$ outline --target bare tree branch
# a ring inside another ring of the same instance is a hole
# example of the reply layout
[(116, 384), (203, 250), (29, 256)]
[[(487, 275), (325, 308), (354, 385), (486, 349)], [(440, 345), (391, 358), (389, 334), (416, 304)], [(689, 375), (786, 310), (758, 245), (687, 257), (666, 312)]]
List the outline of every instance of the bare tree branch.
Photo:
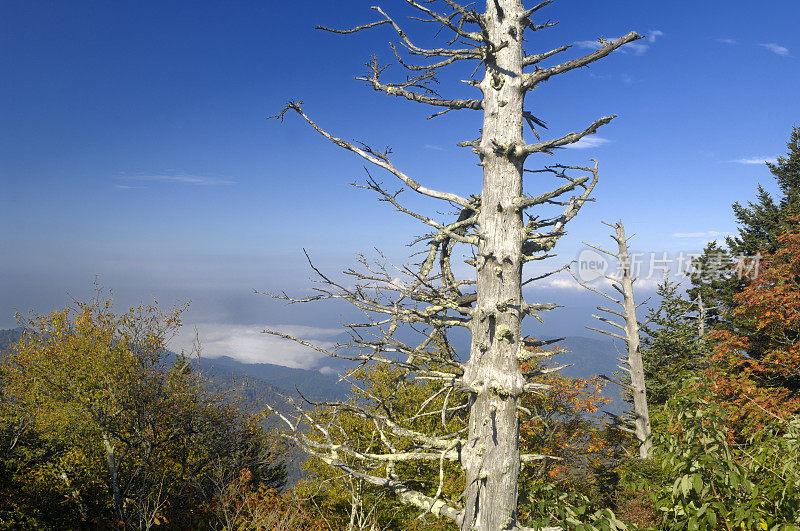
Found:
[(524, 77), (523, 87), (527, 90), (534, 88), (538, 83), (549, 79), (555, 75), (561, 74), (580, 67), (586, 66), (608, 55), (612, 52), (626, 44), (644, 38), (636, 32), (631, 32), (614, 41), (600, 41), (602, 47), (594, 52), (585, 56), (571, 60), (556, 66), (550, 68), (538, 70), (532, 73), (526, 74)]
[(433, 198), (451, 202), (466, 207), (470, 206), (470, 201), (455, 194), (437, 191), (426, 188), (393, 166), (388, 159), (388, 155), (384, 153), (379, 153), (357, 147), (351, 143), (335, 137), (322, 129), (303, 112), (300, 106), (302, 102), (289, 102), (286, 107), (274, 118), (282, 119), (287, 110), (291, 109), (301, 116), (320, 134), (335, 144), (356, 154), (373, 164), (387, 170), (416, 192)]
[[(388, 95), (402, 97), (410, 101), (440, 107), (445, 107), (451, 110), (469, 109), (482, 110), (482, 100), (470, 99), (445, 99), (438, 97), (426, 83), (430, 81), (435, 81), (435, 67), (427, 68), (423, 74), (409, 79), (402, 83), (382, 83), (379, 78), (385, 67), (380, 66), (377, 62), (377, 58), (373, 56), (372, 60), (367, 65), (370, 71), (367, 77), (356, 77), (357, 80), (364, 81), (370, 84), (375, 91), (382, 92)], [(449, 61), (459, 59), (455, 57), (441, 63), (449, 65)], [(409, 90), (411, 88), (422, 89), (422, 93)]]
[(586, 136), (593, 134), (601, 127), (611, 122), (616, 116), (615, 115), (598, 119), (581, 132), (573, 132), (557, 139), (516, 147), (515, 154), (520, 157), (524, 158), (531, 154), (542, 152), (552, 154), (553, 149), (575, 143)]
[(563, 52), (567, 50), (572, 47), (569, 45), (565, 45), (547, 52), (526, 56), (523, 60), (523, 64), (525, 67), (534, 65), (553, 56)]

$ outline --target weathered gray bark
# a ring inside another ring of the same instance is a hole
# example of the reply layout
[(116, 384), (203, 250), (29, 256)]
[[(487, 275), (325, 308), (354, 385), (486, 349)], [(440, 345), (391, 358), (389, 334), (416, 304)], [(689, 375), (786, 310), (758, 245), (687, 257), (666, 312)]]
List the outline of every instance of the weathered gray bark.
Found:
[(619, 277), (604, 275), (606, 279), (611, 280), (616, 291), (622, 295), (622, 299), (617, 299), (579, 281), (581, 285), (617, 303), (622, 309), (622, 313), (601, 307), (597, 309), (622, 319), (622, 324), (598, 315), (592, 315), (597, 319), (622, 330), (624, 336), (605, 330), (587, 327), (591, 330), (624, 340), (627, 347), (627, 357), (624, 361), (627, 367), (619, 367), (627, 372), (630, 378), (630, 383), (626, 385), (632, 397), (634, 408), (633, 431), (639, 443), (639, 456), (646, 459), (652, 447), (651, 427), (647, 401), (645, 375), (640, 347), (640, 324), (637, 319), (637, 305), (635, 301), (633, 285), (636, 279), (632, 275), (630, 257), (624, 225), (621, 220), (614, 224), (605, 224), (615, 229), (615, 235), (611, 235), (617, 244), (617, 252), (612, 252), (593, 245), (591, 247), (616, 259), (619, 265)]
[[(322, 280), (318, 295), (304, 299), (279, 298), (293, 303), (329, 298), (346, 300), (368, 314), (383, 314), (365, 325), (348, 325), (352, 341), (330, 352), (287, 334), (270, 332), (334, 356), (397, 364), (420, 378), (438, 381), (467, 397), (468, 427), (466, 437), (456, 434), (439, 437), (414, 432), (393, 416), (347, 404), (328, 404), (331, 408), (353, 412), (374, 422), (385, 444), (385, 455), (357, 453), (299, 408), (296, 420), (284, 418), (296, 441), (321, 460), (369, 483), (389, 488), (402, 500), (432, 514), (452, 519), (463, 531), (517, 529), (517, 488), (520, 463), (546, 457), (519, 454), (519, 398), (524, 392), (541, 391), (543, 386), (526, 380), (519, 368), (523, 357), (522, 318), (556, 307), (550, 303), (528, 303), (522, 298), (523, 266), (527, 261), (544, 259), (589, 197), (598, 179), (597, 163), (592, 167), (553, 165), (537, 171), (563, 180), (565, 184), (538, 196), (526, 196), (522, 188), (525, 159), (536, 153), (553, 154), (553, 150), (581, 140), (612, 120), (614, 116), (598, 119), (583, 130), (543, 141), (534, 126), (545, 127), (542, 122), (524, 109), (525, 95), (549, 78), (590, 64), (640, 36), (632, 32), (612, 42), (601, 40), (598, 51), (544, 69), (537, 65), (570, 48), (565, 46), (531, 56), (523, 51), (523, 35), (553, 26), (552, 22), (533, 23), (533, 16), (552, 1), (526, 9), (522, 0), (487, 0), (484, 14), (449, 0), (442, 2), (448, 13), (434, 11), (432, 2), (404, 1), (453, 34), (453, 41), (468, 47), (427, 49), (417, 46), (397, 23), (379, 7), (373, 7), (384, 19), (349, 30), (329, 30), (338, 33), (351, 33), (384, 25), (391, 26), (400, 39), (400, 45), (410, 57), (436, 59), (431, 65), (410, 65), (391, 45), (399, 63), (413, 74), (403, 83), (386, 83), (380, 77), (384, 70), (375, 60), (368, 64), (371, 73), (360, 78), (377, 91), (442, 109), (434, 117), (453, 110), (475, 110), (484, 113), (480, 139), (458, 144), (477, 153), (483, 173), (482, 193), (467, 198), (426, 188), (393, 165), (388, 151), (382, 152), (335, 137), (311, 120), (296, 102), (291, 102), (278, 116), (281, 120), (289, 109), (297, 113), (325, 138), (393, 175), (412, 190), (458, 207), (458, 220), (444, 224), (403, 207), (396, 193), (388, 192), (370, 175), (365, 187), (378, 193), (380, 198), (435, 230), (418, 241), (428, 246), (416, 268), (397, 268), (410, 276), (409, 284), (400, 285), (384, 268), (361, 261), (366, 272), (346, 271), (357, 280), (356, 288), (347, 287), (316, 270)], [(462, 505), (410, 490), (397, 475), (394, 463), (411, 459), (443, 462), (459, 460), (467, 476)], [(467, 82), (481, 91), (479, 99), (446, 99), (428, 87), (437, 69), (467, 59), (484, 66), (481, 79)], [(455, 326), (468, 328), (472, 338), (468, 362), (464, 363), (446, 349), (446, 329)], [(449, 264), (456, 244), (467, 246), (475, 258), (466, 261), (477, 269), (473, 279), (457, 280)], [(427, 327), (418, 346), (399, 340), (395, 332), (400, 323)], [(387, 467), (385, 479), (352, 466), (352, 458)], [(525, 217), (526, 209), (558, 206), (559, 212)], [(414, 450), (396, 447), (388, 440), (394, 436), (414, 441)], [(299, 427), (302, 422), (310, 426), (324, 442), (309, 439)], [(538, 142), (526, 145), (522, 129), (527, 122)], [(454, 410), (445, 399), (441, 419)], [(359, 349), (358, 355), (343, 355), (347, 347)], [(366, 325), (374, 331), (368, 340), (362, 331)], [(465, 293), (464, 289), (474, 285), (474, 291)]]
[(705, 325), (708, 311), (705, 306), (703, 301), (702, 294), (698, 293), (698, 296), (696, 300), (697, 305), (698, 317), (697, 315), (698, 323), (698, 336), (701, 340), (705, 335)]
[(518, 443), (518, 402), (525, 383), (518, 359), (521, 348), (523, 243), (526, 239), (521, 209), (515, 206), (514, 201), (523, 195), (523, 158), (515, 155), (514, 148), (523, 144), (523, 106), (524, 96), (522, 64), (522, 0), (500, 2), (488, 2), (484, 19), (492, 42), (508, 42), (507, 46), (488, 61), (480, 88), (484, 96), (483, 135), (478, 149), (483, 169), (482, 207), (478, 219), (481, 237), (477, 253), (477, 301), (473, 311), (471, 351), (463, 378), (464, 385), (474, 391), (470, 410), (468, 442), (462, 450), (462, 465), (467, 474), (462, 529), (507, 529), (515, 526), (520, 462)]
[(628, 367), (630, 371), (630, 390), (633, 396), (634, 410), (634, 422), (637, 439), (639, 440), (639, 452), (641, 458), (646, 458), (652, 447), (651, 428), (646, 393), (644, 370), (640, 348), (639, 324), (636, 315), (636, 305), (634, 297), (633, 282), (630, 260), (624, 226), (620, 220), (616, 225), (616, 240), (618, 244), (618, 258), (622, 267), (622, 276), (621, 281), (623, 296), (623, 305), (625, 317), (625, 333), (628, 352)]

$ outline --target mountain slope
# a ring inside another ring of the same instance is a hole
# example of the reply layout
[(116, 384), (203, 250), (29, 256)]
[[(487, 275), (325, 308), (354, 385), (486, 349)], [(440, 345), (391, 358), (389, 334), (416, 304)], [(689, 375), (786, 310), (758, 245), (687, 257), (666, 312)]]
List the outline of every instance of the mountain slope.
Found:
[(5, 351), (9, 349), (12, 345), (20, 340), (22, 336), (23, 328), (21, 327), (11, 329), (0, 329), (0, 351)]
[[(281, 395), (288, 395), (299, 399), (298, 392), (313, 401), (342, 400), (347, 396), (349, 386), (334, 376), (321, 373), (315, 370), (292, 368), (266, 363), (253, 364), (240, 362), (229, 356), (216, 358), (202, 358), (199, 362), (199, 369), (209, 377), (217, 391), (236, 388), (246, 401), (254, 407), (259, 404), (285, 405)], [(601, 374), (613, 377), (618, 368), (616, 358), (622, 355), (622, 347), (606, 339), (580, 336), (570, 336), (556, 344), (568, 351), (554, 357), (557, 364), (571, 364), (561, 372), (570, 377), (587, 378)], [(606, 408), (617, 414), (627, 406), (620, 399), (620, 388), (613, 384), (609, 384), (604, 394), (615, 401)], [(22, 328), (0, 331), (0, 351), (8, 349), (10, 345), (19, 340), (22, 334)]]
[(239, 378), (244, 377), (255, 378), (273, 387), (278, 388), (289, 394), (296, 396), (297, 391), (310, 400), (320, 401), (344, 399), (350, 387), (345, 383), (337, 383), (338, 377), (326, 375), (314, 370), (292, 368), (266, 363), (251, 364), (240, 362), (227, 356), (217, 358), (202, 358), (199, 363), (200, 370), (220, 375), (224, 374)]
[[(561, 371), (566, 376), (577, 378), (590, 378), (594, 376), (603, 375), (616, 379), (614, 374), (619, 370), (617, 358), (626, 356), (624, 345), (602, 338), (592, 338), (580, 336), (570, 336), (556, 344), (565, 348), (568, 352), (556, 355), (554, 360), (559, 364), (572, 364)], [(618, 415), (630, 408), (622, 399), (622, 390), (620, 386), (609, 382), (603, 393), (607, 398), (614, 400), (602, 409)]]

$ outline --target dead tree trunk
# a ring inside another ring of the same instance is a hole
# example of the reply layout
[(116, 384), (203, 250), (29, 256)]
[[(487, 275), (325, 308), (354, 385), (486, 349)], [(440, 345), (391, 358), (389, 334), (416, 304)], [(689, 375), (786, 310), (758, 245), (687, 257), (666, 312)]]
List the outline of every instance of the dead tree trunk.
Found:
[[(613, 41), (600, 40), (597, 51), (544, 69), (538, 65), (570, 49), (570, 45), (530, 55), (523, 50), (523, 36), (556, 25), (549, 21), (538, 24), (533, 19), (551, 0), (526, 9), (522, 0), (487, 0), (485, 12), (447, 0), (440, 3), (418, 0), (403, 1), (426, 20), (441, 25), (462, 48), (422, 48), (380, 7), (372, 7), (381, 17), (378, 21), (347, 30), (323, 29), (344, 35), (387, 24), (399, 37), (399, 46), (390, 45), (400, 65), (410, 73), (403, 82), (387, 83), (380, 78), (386, 68), (373, 57), (367, 75), (359, 78), (378, 92), (439, 108), (433, 117), (455, 110), (475, 110), (483, 113), (481, 137), (458, 145), (471, 148), (479, 158), (483, 174), (482, 191), (468, 198), (427, 188), (395, 167), (386, 152), (338, 139), (312, 121), (295, 101), (290, 103), (277, 117), (294, 110), (325, 138), (393, 175), (413, 191), (455, 205), (458, 219), (442, 224), (399, 203), (398, 192), (388, 191), (370, 175), (364, 188), (378, 192), (379, 198), (435, 230), (417, 241), (427, 246), (421, 263), (397, 269), (408, 274), (409, 282), (400, 286), (392, 272), (361, 260), (366, 272), (346, 271), (358, 282), (354, 289), (320, 274), (320, 294), (303, 300), (277, 296), (292, 303), (331, 298), (345, 299), (369, 315), (381, 315), (366, 324), (349, 324), (351, 341), (333, 351), (317, 350), (348, 359), (400, 364), (417, 378), (436, 379), (465, 397), (469, 413), (467, 434), (434, 437), (405, 428), (392, 415), (359, 409), (358, 414), (372, 420), (382, 431), (386, 455), (356, 453), (301, 410), (295, 419), (285, 419), (295, 437), (312, 455), (368, 482), (388, 488), (408, 504), (455, 521), (462, 530), (517, 529), (517, 485), (521, 461), (532, 456), (519, 456), (518, 402), (523, 392), (540, 391), (542, 386), (525, 381), (519, 365), (524, 352), (520, 326), (525, 316), (556, 307), (550, 303), (528, 303), (522, 297), (523, 267), (527, 261), (544, 259), (589, 197), (598, 179), (597, 167), (553, 165), (536, 171), (562, 179), (564, 184), (535, 197), (523, 194), (523, 175), (526, 158), (537, 153), (553, 154), (553, 150), (581, 140), (612, 120), (614, 116), (600, 118), (581, 131), (542, 141), (536, 128), (545, 124), (523, 108), (526, 94), (551, 78), (594, 62), (641, 36), (633, 32)], [(462, 505), (408, 489), (392, 463), (412, 459), (460, 460), (466, 479)], [(429, 87), (438, 69), (463, 60), (477, 62), (476, 73), (483, 67), (481, 78), (466, 81), (482, 94), (476, 99), (446, 99)], [(445, 331), (452, 326), (466, 327), (473, 337), (467, 362), (442, 347)], [(475, 277), (458, 281), (449, 265), (456, 245), (466, 246)], [(343, 455), (386, 466), (386, 478), (359, 470), (344, 461)], [(422, 334), (422, 341), (415, 345), (399, 339), (394, 333), (403, 322)], [(395, 435), (415, 443), (414, 452), (403, 450), (390, 441)], [(324, 443), (309, 439), (297, 425), (309, 423)], [(556, 206), (558, 213), (527, 215), (526, 210)], [(526, 144), (522, 128), (527, 122), (538, 142)], [(426, 64), (413, 64), (397, 50), (402, 48), (411, 58), (433, 60)], [(353, 405), (329, 404), (329, 408), (354, 409)], [(304, 340), (272, 332), (309, 346)], [(343, 354), (347, 348), (358, 349), (358, 354)], [(442, 419), (450, 407), (445, 399)], [(368, 336), (362, 331), (369, 326), (374, 331)]]
[(518, 429), (518, 403), (525, 382), (517, 359), (521, 348), (521, 324), (524, 312), (522, 294), (523, 244), (526, 238), (522, 212), (514, 202), (523, 196), (523, 157), (514, 154), (516, 147), (523, 145), (522, 115), (524, 97), (522, 63), (523, 56), (521, 39), (508, 38), (512, 35), (522, 36), (522, 1), (511, 2), (488, 2), (484, 19), (491, 42), (508, 42), (487, 63), (484, 77), (479, 86), (484, 96), (483, 136), (477, 148), (483, 168), (482, 208), (478, 217), (481, 234), (477, 252), (477, 301), (473, 311), (471, 350), (463, 378), (464, 385), (474, 391), (470, 412), (468, 444), (462, 449), (462, 464), (466, 472), (466, 485), (462, 529), (503, 529), (514, 525), (516, 515), (519, 466)]
[(628, 365), (630, 376), (630, 390), (633, 396), (636, 435), (639, 442), (640, 458), (646, 458), (652, 446), (651, 428), (646, 393), (644, 370), (640, 348), (639, 322), (637, 320), (633, 286), (635, 280), (632, 276), (630, 258), (624, 226), (620, 220), (616, 225), (616, 240), (618, 244), (618, 259), (621, 266), (621, 282), (622, 286), (625, 329), (625, 334), (628, 351)]
[[(638, 306), (635, 301), (633, 284), (636, 280), (632, 274), (630, 257), (625, 230), (621, 220), (614, 224), (604, 223), (615, 230), (615, 235), (611, 236), (617, 244), (618, 249), (615, 253), (584, 242), (588, 246), (615, 259), (618, 264), (618, 276), (603, 274), (606, 279), (611, 281), (614, 289), (622, 295), (622, 299), (617, 299), (575, 278), (583, 287), (601, 295), (616, 303), (622, 308), (621, 312), (598, 306), (597, 309), (613, 317), (608, 318), (595, 314), (593, 317), (622, 331), (624, 335), (597, 328), (587, 327), (591, 330), (625, 341), (627, 348), (627, 359), (623, 360), (627, 367), (619, 367), (629, 375), (630, 381), (626, 386), (632, 397), (634, 409), (633, 431), (639, 443), (639, 456), (646, 459), (652, 447), (650, 418), (647, 399), (644, 369), (640, 347), (640, 326), (636, 313)], [(614, 321), (614, 317), (622, 318), (622, 324)]]
[(702, 293), (698, 292), (697, 298), (693, 302), (697, 307), (697, 334), (699, 339), (704, 339), (706, 332), (706, 325), (709, 318), (709, 312), (716, 310), (720, 307), (718, 306), (706, 307), (702, 297)]
[(696, 300), (698, 308), (698, 336), (701, 340), (705, 334), (705, 321), (707, 317), (707, 312), (702, 298), (702, 294), (698, 293), (698, 296)]

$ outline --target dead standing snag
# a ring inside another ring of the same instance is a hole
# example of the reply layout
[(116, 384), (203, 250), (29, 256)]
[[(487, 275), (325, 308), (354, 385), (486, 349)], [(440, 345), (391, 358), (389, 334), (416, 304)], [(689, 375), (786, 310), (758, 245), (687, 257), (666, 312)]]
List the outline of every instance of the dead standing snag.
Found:
[[(621, 382), (622, 386), (631, 394), (633, 402), (633, 428), (626, 426), (627, 422), (617, 422), (617, 428), (635, 435), (638, 441), (640, 458), (646, 459), (652, 447), (651, 428), (648, 405), (644, 369), (640, 347), (640, 331), (649, 321), (639, 324), (636, 313), (638, 308), (647, 303), (648, 299), (636, 305), (634, 294), (634, 284), (637, 279), (633, 274), (628, 242), (631, 237), (627, 237), (622, 220), (613, 224), (602, 222), (616, 231), (611, 237), (617, 245), (617, 251), (613, 252), (584, 242), (588, 246), (615, 259), (620, 267), (618, 276), (604, 274), (602, 275), (623, 298), (619, 299), (581, 281), (573, 274), (573, 278), (583, 287), (619, 305), (621, 312), (599, 306), (596, 308), (609, 317), (594, 314), (592, 317), (619, 330), (619, 333), (587, 326), (588, 329), (624, 341), (626, 345), (627, 357), (619, 360), (625, 365), (618, 367), (628, 375), (630, 382)], [(618, 421), (623, 419), (613, 417)]]
[[(480, 139), (459, 144), (473, 149), (483, 170), (481, 193), (468, 198), (428, 188), (395, 166), (388, 150), (382, 152), (334, 136), (310, 119), (298, 102), (290, 102), (277, 117), (295, 112), (323, 137), (389, 173), (413, 191), (456, 207), (456, 218), (444, 223), (405, 207), (398, 196), (370, 176), (365, 186), (398, 210), (416, 218), (432, 230), (415, 243), (424, 245), (419, 263), (401, 267), (361, 260), (362, 269), (345, 271), (351, 280), (345, 285), (318, 272), (317, 294), (304, 300), (278, 295), (289, 303), (329, 299), (345, 300), (363, 312), (366, 322), (346, 325), (350, 340), (325, 353), (365, 362), (379, 362), (401, 366), (409, 378), (439, 381), (450, 399), (436, 403), (444, 420), (456, 407), (468, 410), (467, 426), (457, 433), (434, 435), (414, 431), (393, 415), (390, 403), (380, 413), (346, 404), (327, 404), (332, 410), (349, 408), (372, 421), (383, 445), (380, 453), (356, 454), (334, 425), (321, 425), (299, 408), (295, 418), (284, 418), (293, 435), (310, 454), (365, 481), (388, 488), (406, 503), (456, 522), (463, 530), (517, 529), (517, 478), (521, 462), (542, 456), (519, 456), (519, 400), (523, 392), (541, 391), (542, 385), (527, 380), (520, 371), (520, 360), (525, 354), (521, 333), (522, 318), (556, 307), (549, 303), (529, 303), (522, 296), (524, 263), (546, 258), (572, 218), (589, 198), (598, 178), (597, 163), (590, 167), (554, 165), (542, 170), (565, 183), (540, 196), (526, 196), (523, 190), (524, 165), (531, 154), (552, 152), (591, 134), (614, 117), (601, 118), (581, 130), (543, 141), (534, 127), (545, 123), (524, 109), (525, 94), (550, 78), (592, 63), (640, 36), (633, 32), (603, 45), (591, 54), (542, 69), (539, 64), (570, 49), (567, 45), (537, 55), (524, 52), (523, 35), (532, 43), (532, 33), (555, 25), (549, 21), (538, 23), (533, 18), (550, 0), (526, 9), (522, 0), (487, 0), (485, 12), (451, 1), (404, 0), (421, 21), (440, 25), (439, 35), (451, 35), (444, 48), (426, 48), (417, 44), (396, 21), (380, 7), (371, 8), (380, 16), (377, 21), (348, 30), (319, 29), (347, 34), (388, 25), (399, 41), (391, 46), (400, 66), (409, 73), (400, 83), (383, 81), (385, 68), (374, 59), (368, 63), (368, 74), (359, 78), (378, 92), (435, 108), (433, 117), (455, 110), (480, 111), (483, 119)], [(414, 490), (395, 464), (409, 460), (459, 461), (467, 478), (461, 499), (449, 500)], [(438, 70), (463, 61), (473, 61), (484, 74), (466, 82), (480, 92), (475, 99), (449, 99), (433, 89)], [(471, 333), (470, 358), (461, 362), (446, 339), (450, 327), (464, 327)], [(476, 276), (459, 280), (451, 264), (456, 246), (466, 251)], [(537, 143), (526, 144), (522, 129), (527, 122), (537, 137)], [(319, 434), (319, 442), (304, 435), (298, 425), (307, 424)], [(557, 207), (556, 213), (527, 214), (533, 207)], [(419, 341), (411, 341), (402, 327), (415, 333)], [(352, 466), (354, 456), (363, 466)]]

